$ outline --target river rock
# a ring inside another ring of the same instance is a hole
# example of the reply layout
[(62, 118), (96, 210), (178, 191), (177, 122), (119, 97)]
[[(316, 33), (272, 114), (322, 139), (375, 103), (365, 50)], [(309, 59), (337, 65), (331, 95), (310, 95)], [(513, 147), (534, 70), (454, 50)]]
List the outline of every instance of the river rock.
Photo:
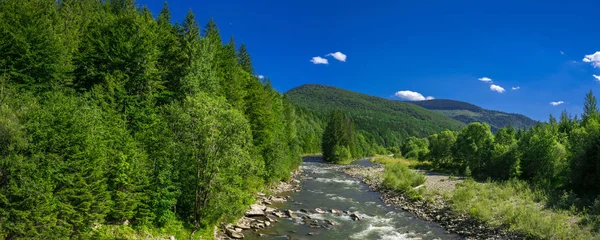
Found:
[(353, 213), (348, 216), (350, 216), (352, 220), (356, 221), (360, 221), (361, 219), (362, 218), (358, 215), (354, 213)]
[(331, 225), (336, 225), (336, 223), (328, 219), (323, 220), (328, 224)]
[(316, 208), (315, 211), (316, 213), (321, 214), (327, 213), (325, 211), (319, 208)]
[(308, 225), (312, 228), (320, 228), (319, 222), (315, 219), (308, 218), (304, 218), (304, 221), (303, 222)]
[(340, 210), (332, 209), (329, 211), (333, 214), (341, 214), (341, 211)]
[(300, 212), (306, 213), (310, 213), (305, 209), (300, 209)]
[(277, 219), (270, 216), (266, 216), (266, 219), (270, 222), (278, 222), (278, 220)]
[(242, 218), (238, 220), (237, 225), (236, 223), (235, 227), (243, 229), (248, 229), (252, 228), (250, 226), (254, 219), (245, 217), (242, 217)]
[(266, 213), (271, 213), (277, 210), (275, 208), (267, 207), (265, 210)]
[(277, 217), (279, 218), (283, 218), (287, 216), (282, 212), (280, 211), (274, 211), (272, 214)]
[(246, 211), (245, 216), (248, 217), (261, 216), (265, 216), (265, 214), (266, 206), (257, 204), (252, 204), (250, 210)]
[(245, 212), (245, 214), (246, 217), (265, 216), (265, 214), (262, 210), (256, 209), (251, 209)]
[(290, 210), (286, 210), (286, 214), (291, 218), (297, 218), (297, 217), (296, 213)]
[(282, 197), (271, 197), (270, 200), (271, 202), (276, 203), (282, 203), (287, 201), (287, 199)]
[(226, 229), (226, 232), (228, 236), (234, 239), (243, 239), (244, 237), (244, 235), (240, 232), (233, 230), (235, 229), (228, 229), (230, 228)]

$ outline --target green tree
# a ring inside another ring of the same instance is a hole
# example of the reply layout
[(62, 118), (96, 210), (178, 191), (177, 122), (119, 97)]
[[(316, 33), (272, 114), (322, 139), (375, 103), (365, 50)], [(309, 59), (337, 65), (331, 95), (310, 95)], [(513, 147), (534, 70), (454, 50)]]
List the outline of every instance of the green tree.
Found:
[(453, 148), (453, 158), (458, 161), (463, 169), (468, 166), (473, 173), (473, 176), (478, 177), (484, 177), (482, 170), (484, 170), (489, 162), (489, 156), (493, 141), (493, 136), (488, 125), (484, 123), (471, 123), (458, 134), (456, 142)]
[(597, 106), (597, 102), (595, 97), (591, 89), (590, 92), (586, 94), (584, 102), (584, 109), (582, 114), (582, 118), (583, 122), (587, 122), (590, 118), (598, 120), (598, 115), (599, 115)]
[(401, 147), (402, 155), (407, 158), (412, 159), (418, 160), (422, 160), (426, 157), (429, 152), (429, 151), (428, 147), (429, 143), (428, 139), (424, 138), (419, 138), (412, 136), (405, 140)]
[(447, 130), (438, 134), (434, 134), (429, 137), (429, 156), (432, 160), (435, 167), (438, 168), (452, 168), (452, 148), (456, 142), (458, 133), (454, 131)]
[(255, 73), (254, 72), (250, 55), (245, 44), (242, 43), (237, 54), (238, 63), (244, 71), (251, 75)]
[(63, 36), (59, 29), (54, 27), (60, 19), (57, 11), (59, 7), (57, 1), (35, 0), (18, 1), (14, 0), (0, 1), (0, 33), (0, 50), (3, 54), (0, 58), (0, 75), (9, 76), (9, 81), (17, 86), (38, 91), (59, 88), (69, 84), (70, 79), (67, 73), (73, 69), (69, 57), (69, 52), (65, 45)]
[(335, 110), (331, 112), (328, 123), (323, 133), (322, 147), (323, 155), (323, 159), (330, 162), (339, 163), (351, 160), (355, 154), (355, 142), (356, 142), (353, 123), (344, 113), (338, 110)]

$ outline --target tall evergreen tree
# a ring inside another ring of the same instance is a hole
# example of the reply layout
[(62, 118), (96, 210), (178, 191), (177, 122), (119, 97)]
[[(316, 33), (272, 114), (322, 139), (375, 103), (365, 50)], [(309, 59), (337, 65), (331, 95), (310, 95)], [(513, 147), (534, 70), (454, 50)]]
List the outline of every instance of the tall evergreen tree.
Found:
[(237, 56), (239, 64), (245, 72), (252, 75), (254, 72), (250, 55), (245, 44), (243, 43), (242, 43), (239, 49)]
[(597, 119), (599, 114), (598, 112), (597, 103), (595, 96), (594, 97), (593, 93), (591, 89), (590, 92), (586, 94), (584, 102), (584, 109), (582, 115), (582, 119), (585, 123), (588, 119), (592, 118)]

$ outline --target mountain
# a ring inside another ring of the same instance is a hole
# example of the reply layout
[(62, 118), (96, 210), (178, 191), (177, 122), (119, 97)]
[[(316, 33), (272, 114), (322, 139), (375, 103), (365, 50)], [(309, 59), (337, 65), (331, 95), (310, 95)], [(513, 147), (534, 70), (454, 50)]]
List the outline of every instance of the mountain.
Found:
[(467, 124), (473, 122), (484, 122), (489, 124), (494, 132), (495, 131), (506, 126), (512, 126), (516, 128), (520, 128), (527, 129), (535, 125), (538, 122), (521, 114), (507, 113), (499, 111), (485, 109), (469, 103), (459, 101), (442, 99), (433, 99), (435, 100), (416, 101), (408, 102), (422, 107), (431, 110), (435, 111)]
[(465, 124), (441, 114), (410, 103), (380, 98), (325, 85), (303, 85), (290, 90), (285, 94), (292, 103), (299, 107), (313, 112), (322, 117), (326, 116), (331, 110), (338, 109), (348, 113), (355, 123), (356, 129), (379, 144), (385, 146), (396, 146), (405, 138), (409, 136), (416, 136), (425, 137), (446, 129), (457, 130), (466, 125)]

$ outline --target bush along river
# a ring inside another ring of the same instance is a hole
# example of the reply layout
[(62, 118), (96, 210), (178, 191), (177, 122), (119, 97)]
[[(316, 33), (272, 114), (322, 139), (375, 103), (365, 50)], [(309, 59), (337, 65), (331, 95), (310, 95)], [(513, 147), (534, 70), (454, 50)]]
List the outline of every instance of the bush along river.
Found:
[[(414, 214), (386, 205), (380, 198), (380, 194), (369, 190), (369, 186), (350, 176), (338, 170), (344, 166), (323, 163), (319, 157), (306, 157), (292, 183), (297, 183), (295, 187), (287, 184), (282, 187), (278, 187), (274, 197), (261, 196), (256, 204), (246, 212), (246, 216), (233, 225), (222, 226), (225, 232), (220, 238), (269, 239), (461, 239), (458, 235), (448, 233), (437, 224), (416, 218)], [(353, 163), (361, 165), (372, 165), (369, 161), (365, 159)]]

